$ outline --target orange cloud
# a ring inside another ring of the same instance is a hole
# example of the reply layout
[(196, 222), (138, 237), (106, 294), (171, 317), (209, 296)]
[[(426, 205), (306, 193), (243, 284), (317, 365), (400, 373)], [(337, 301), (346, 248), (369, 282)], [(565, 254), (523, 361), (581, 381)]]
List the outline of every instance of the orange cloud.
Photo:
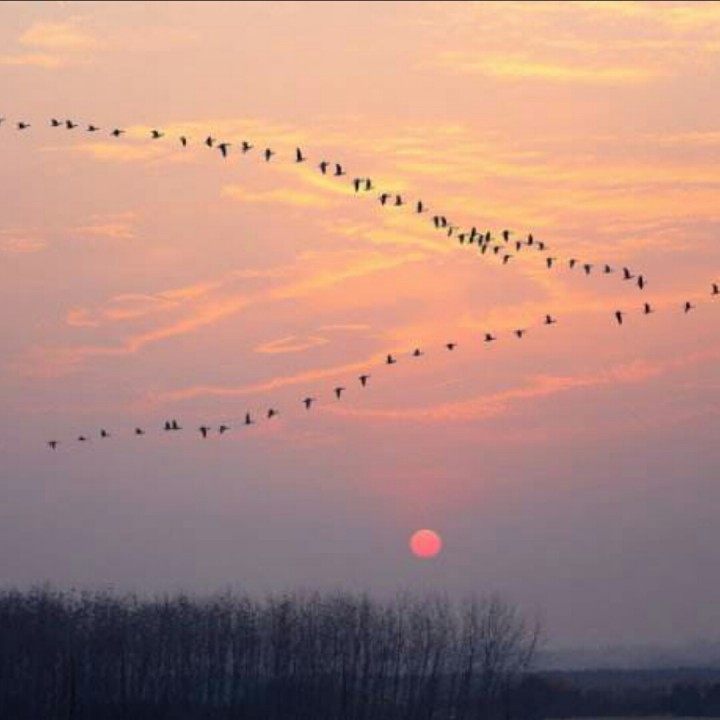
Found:
[(56, 23), (36, 23), (30, 26), (19, 38), (19, 43), (26, 46), (43, 48), (50, 51), (65, 52), (86, 51), (95, 49), (98, 44), (94, 36), (80, 27), (77, 22), (69, 21)]

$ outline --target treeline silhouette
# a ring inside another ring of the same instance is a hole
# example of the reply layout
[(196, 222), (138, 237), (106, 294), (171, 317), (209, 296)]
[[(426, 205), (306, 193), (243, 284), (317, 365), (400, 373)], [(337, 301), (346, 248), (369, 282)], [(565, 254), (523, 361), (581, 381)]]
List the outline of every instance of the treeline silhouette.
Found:
[(63, 592), (42, 588), (29, 591), (0, 591), (0, 717), (15, 720), (112, 720), (119, 718), (166, 720), (224, 719), (277, 720), (288, 718), (314, 720), (430, 720), (510, 717), (515, 695), (532, 661), (538, 638), (538, 624), (528, 622), (516, 607), (496, 597), (455, 603), (443, 598), (402, 595), (386, 602), (348, 593), (271, 595), (261, 600), (245, 595), (228, 594), (202, 599), (180, 596), (149, 599), (105, 593)]
[(511, 715), (529, 720), (573, 718), (672, 716), (679, 717), (720, 717), (720, 670), (683, 668), (672, 670), (556, 672), (525, 675), (513, 691)]

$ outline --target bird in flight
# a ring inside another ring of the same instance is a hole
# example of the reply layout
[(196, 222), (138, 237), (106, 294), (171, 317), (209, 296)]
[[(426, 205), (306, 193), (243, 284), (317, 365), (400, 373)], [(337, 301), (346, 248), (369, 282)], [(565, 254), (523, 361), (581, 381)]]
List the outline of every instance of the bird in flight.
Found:
[(546, 260), (546, 264), (548, 269), (552, 268), (552, 265), (554, 261), (556, 258), (552, 257), (547, 257)]
[(137, 436), (141, 436), (145, 434), (145, 432), (142, 428), (136, 427), (135, 430), (135, 435)]
[(343, 168), (341, 164), (337, 163), (335, 165), (335, 170), (334, 175), (337, 176), (341, 176), (346, 175), (346, 171)]
[(642, 274), (637, 276), (637, 284), (640, 290), (643, 290), (645, 286), (646, 282), (643, 275)]
[(63, 125), (62, 121), (55, 119), (57, 118), (52, 118), (50, 122), (51, 126), (54, 127), (59, 127)]
[(345, 390), (345, 387), (341, 386), (339, 386), (334, 388), (334, 392), (336, 397), (338, 400), (340, 399), (342, 394)]
[(404, 202), (401, 195), (397, 194), (396, 193), (395, 199), (394, 206), (399, 207), (397, 206), (401, 206), (405, 203)]
[(52, 440), (47, 443), (50, 448), (54, 450), (56, 449), (60, 441)]
[(267, 419), (271, 419), (279, 414), (277, 409), (271, 408), (267, 410)]
[(423, 355), (423, 352), (418, 348), (417, 348), (413, 351), (412, 356), (415, 357), (419, 357)]
[(570, 260), (569, 258), (568, 265), (570, 269), (573, 269), (574, 268), (577, 262), (577, 259), (575, 258), (571, 258)]
[(96, 132), (100, 130), (100, 128), (91, 124), (87, 126), (87, 132)]
[(390, 354), (388, 354), (386, 358), (386, 364), (389, 365), (394, 364), (398, 361)]
[(24, 122), (25, 121), (21, 121), (17, 122), (17, 129), (19, 130), (23, 130), (27, 129), (31, 127), (30, 123)]
[(548, 313), (545, 317), (544, 325), (551, 325), (557, 323), (557, 320), (550, 315)]
[(453, 342), (447, 342), (445, 346), (448, 351), (451, 351), (455, 349), (456, 346), (457, 348), (457, 343)]
[(251, 415), (248, 411), (245, 416), (244, 425), (248, 426), (254, 423), (252, 419)]
[(365, 387), (370, 376), (369, 374), (365, 374), (358, 377), (361, 383), (362, 387)]
[(163, 137), (164, 133), (158, 130), (154, 129), (152, 130), (151, 131), (151, 135), (152, 139), (159, 139)]
[(65, 124), (66, 128), (66, 129), (71, 130), (77, 127), (78, 125), (71, 120), (66, 120)]
[(215, 140), (212, 136), (208, 135), (205, 141), (206, 146), (211, 148), (214, 144)]
[(712, 283), (712, 288), (711, 295), (715, 296), (720, 295), (720, 285), (717, 284), (719, 283)]
[(217, 147), (220, 151), (223, 157), (226, 158), (228, 155), (228, 148), (232, 144), (228, 142), (224, 142), (219, 144), (218, 143)]
[(496, 337), (494, 336), (490, 333), (485, 333), (484, 340), (484, 342), (491, 342), (496, 340)]
[(518, 329), (514, 330), (514, 333), (518, 339), (522, 339), (522, 338), (527, 331), (524, 329)]
[(593, 266), (591, 265), (593, 264), (587, 263), (583, 265), (584, 270), (586, 274), (586, 275), (590, 275)]
[(623, 324), (623, 318), (625, 313), (619, 310), (618, 309), (616, 312), (615, 310), (615, 317), (618, 324), (621, 325)]
[(274, 154), (276, 154), (272, 149), (268, 148), (266, 148), (264, 152), (264, 157), (266, 162), (269, 162), (271, 158)]
[(364, 191), (369, 191), (373, 189), (373, 186), (371, 178), (367, 178), (365, 182), (365, 186)]
[(310, 409), (312, 404), (315, 400), (315, 398), (309, 397), (308, 397), (302, 400), (303, 404), (304, 403), (306, 410)]
[(100, 434), (101, 438), (106, 438), (110, 437), (110, 433), (104, 429), (101, 429)]
[(690, 301), (686, 301), (684, 304), (684, 312), (687, 313), (691, 310), (695, 308), (695, 307)]
[(305, 162), (306, 158), (302, 153), (300, 147), (296, 148), (296, 153), (295, 162), (298, 163)]
[(255, 146), (252, 145), (247, 141), (243, 141), (241, 146), (241, 150), (243, 154), (247, 153), (250, 150)]
[(183, 136), (180, 136), (179, 139), (180, 142), (183, 147), (186, 147), (188, 142), (187, 137)]
[(78, 442), (85, 442), (87, 441), (87, 437), (83, 435), (79, 435), (77, 439)]
[(629, 280), (635, 277), (627, 267), (623, 267), (623, 280)]
[(416, 213), (419, 214), (424, 213), (422, 212), (427, 212), (427, 208), (426, 208), (421, 200), (418, 200), (416, 204)]
[(199, 427), (199, 431), (204, 439), (206, 439), (211, 428), (207, 426), (203, 425)]
[(510, 254), (505, 254), (503, 257), (502, 261), (505, 266), (513, 256)]
[(221, 435), (230, 430), (230, 426), (223, 424), (221, 424), (218, 429), (219, 434), (221, 434)]
[(645, 302), (643, 311), (645, 315), (652, 314), (653, 310), (651, 306), (648, 302)]
[(320, 162), (318, 166), (320, 170), (323, 175), (327, 174), (327, 171), (330, 164), (328, 161), (324, 160)]
[(363, 181), (362, 178), (354, 178), (353, 183), (354, 190), (357, 194), (359, 192)]
[(110, 134), (114, 137), (120, 137), (124, 132), (125, 134), (125, 130), (120, 128), (114, 128), (111, 132)]
[(388, 201), (390, 198), (390, 194), (385, 192), (379, 196), (379, 198), (380, 204), (384, 206)]
[(610, 265), (606, 264), (605, 263), (603, 271), (605, 274), (609, 274), (613, 272), (613, 268)]

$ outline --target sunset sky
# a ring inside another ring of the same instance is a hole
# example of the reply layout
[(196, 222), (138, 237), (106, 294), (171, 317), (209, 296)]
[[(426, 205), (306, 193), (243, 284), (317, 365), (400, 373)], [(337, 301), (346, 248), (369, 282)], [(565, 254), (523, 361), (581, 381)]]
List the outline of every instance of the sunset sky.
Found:
[[(719, 299), (710, 298), (711, 283), (720, 281), (720, 2), (322, 2), (43, 2), (0, 3), (0, 190), (3, 199), (0, 231), (0, 575), (3, 585), (193, 591), (348, 588), (387, 595), (401, 589), (504, 595), (541, 616), (550, 644), (671, 643), (720, 635), (720, 448)], [(433, 230), (428, 217), (438, 211), (464, 227), (532, 233), (561, 261), (573, 256), (596, 265), (592, 274), (545, 267), (541, 252), (524, 251), (505, 265)], [(378, 188), (426, 202), (430, 215), (380, 206), (376, 192), (355, 195), (347, 181), (319, 175), (321, 159), (343, 162), (349, 177), (370, 175)], [(428, 561), (412, 556), (407, 540), (421, 527), (441, 534), (443, 553)], [(605, 262), (644, 273), (645, 291), (598, 269)], [(227, 160), (201, 143), (208, 133), (232, 143)], [(224, 422), (232, 432), (203, 441), (195, 428)], [(272, 405), (280, 417), (241, 428), (246, 411), (259, 416)], [(179, 417), (185, 431), (170, 436), (160, 429), (168, 417)], [(48, 126), (51, 116), (84, 124), (73, 132)], [(364, 391), (355, 378), (365, 370), (373, 376)], [(341, 403), (331, 393), (336, 384), (349, 388)], [(265, 146), (278, 152), (269, 164), (259, 156)], [(617, 308), (629, 312), (621, 328), (613, 320)], [(256, 145), (246, 156), (238, 151), (242, 139)], [(300, 402), (309, 395), (318, 399), (309, 413)], [(387, 352), (398, 355), (397, 365), (382, 366)], [(113, 126), (128, 130), (120, 140), (108, 135)], [(558, 318), (556, 326), (542, 327), (546, 312)], [(298, 145), (309, 162), (292, 163)], [(642, 316), (644, 300), (657, 312)], [(150, 141), (151, 127), (167, 134)]]

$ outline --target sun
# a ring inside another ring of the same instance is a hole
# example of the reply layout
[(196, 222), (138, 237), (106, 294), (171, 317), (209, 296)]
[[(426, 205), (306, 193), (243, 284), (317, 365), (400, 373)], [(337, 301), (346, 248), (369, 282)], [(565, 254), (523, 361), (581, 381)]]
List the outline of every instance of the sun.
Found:
[(438, 533), (430, 529), (422, 529), (415, 532), (410, 538), (409, 545), (412, 553), (417, 557), (421, 559), (429, 559), (437, 556), (442, 549), (442, 539)]

